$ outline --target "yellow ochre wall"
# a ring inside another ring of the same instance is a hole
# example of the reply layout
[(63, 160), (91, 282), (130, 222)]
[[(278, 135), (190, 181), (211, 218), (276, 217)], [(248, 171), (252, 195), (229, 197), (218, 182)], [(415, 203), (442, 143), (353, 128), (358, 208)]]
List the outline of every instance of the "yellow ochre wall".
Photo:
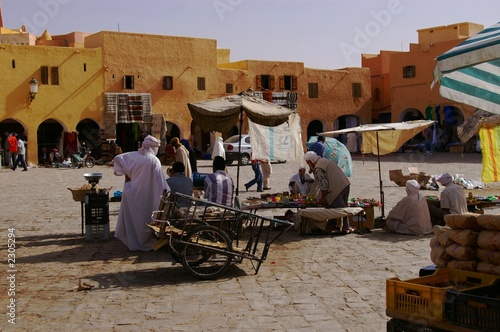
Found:
[[(102, 52), (101, 48), (91, 49), (78, 49), (63, 47), (52, 47), (2, 44), (0, 51), (0, 60), (3, 84), (0, 93), (0, 121), (11, 119), (18, 121), (24, 128), (27, 136), (27, 161), (36, 164), (38, 152), (37, 131), (39, 125), (45, 120), (53, 119), (59, 122), (66, 131), (74, 131), (78, 122), (83, 119), (90, 118), (102, 125), (103, 121), (103, 90), (104, 84), (102, 58)], [(40, 65), (59, 68), (59, 85), (45, 85), (41, 85)], [(34, 77), (39, 83), (38, 93), (31, 104), (29, 98), (29, 82)], [(82, 70), (86, 63), (86, 71)], [(15, 68), (11, 65), (14, 60)]]

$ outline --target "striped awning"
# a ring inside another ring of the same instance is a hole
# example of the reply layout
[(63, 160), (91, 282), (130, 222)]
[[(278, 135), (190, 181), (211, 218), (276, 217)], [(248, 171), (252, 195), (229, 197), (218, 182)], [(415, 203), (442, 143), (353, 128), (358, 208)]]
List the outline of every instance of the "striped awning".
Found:
[(493, 113), (500, 114), (500, 23), (497, 24), (482, 31), (448, 51), (437, 57), (437, 63), (434, 72), (435, 82), (440, 81), (440, 94), (444, 97), (462, 103)]

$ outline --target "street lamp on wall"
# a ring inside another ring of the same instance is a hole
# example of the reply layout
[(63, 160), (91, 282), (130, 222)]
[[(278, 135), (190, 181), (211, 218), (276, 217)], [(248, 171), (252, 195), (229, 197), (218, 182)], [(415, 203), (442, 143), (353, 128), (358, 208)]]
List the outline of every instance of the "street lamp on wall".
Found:
[(30, 93), (30, 104), (35, 98), (35, 97), (38, 92), (38, 83), (36, 79), (34, 78), (32, 78), (29, 83)]

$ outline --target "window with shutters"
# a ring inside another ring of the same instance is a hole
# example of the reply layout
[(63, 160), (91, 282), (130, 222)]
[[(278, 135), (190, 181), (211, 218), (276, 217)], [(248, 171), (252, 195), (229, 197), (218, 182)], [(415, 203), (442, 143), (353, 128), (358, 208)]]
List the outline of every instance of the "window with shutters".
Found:
[(49, 70), (48, 66), (41, 66), (40, 69), (41, 82), (39, 82), (43, 85), (48, 85), (49, 83)]
[(290, 76), (286, 75), (284, 76), (280, 76), (279, 79), (279, 87), (281, 91), (285, 90), (286, 91), (296, 91), (297, 89), (297, 77), (295, 76)]
[(197, 80), (197, 89), (200, 90), (205, 90), (205, 77), (198, 77)]
[(229, 83), (226, 83), (226, 93), (233, 93), (234, 89), (233, 91), (233, 84)]
[(259, 75), (257, 76), (256, 77), (256, 86), (258, 90), (271, 90), (271, 91), (275, 89), (275, 77), (272, 75)]
[(415, 66), (411, 65), (413, 66), (407, 66), (403, 67), (403, 78), (414, 78), (416, 74)]
[(173, 90), (173, 77), (171, 76), (163, 76), (163, 90)]
[(132, 75), (127, 75), (123, 76), (123, 89), (134, 89), (134, 76)]
[(318, 98), (319, 93), (318, 90), (318, 83), (308, 83), (308, 97), (311, 98)]
[(355, 98), (360, 98), (361, 96), (361, 83), (352, 83), (352, 97)]
[(51, 84), (54, 85), (59, 85), (59, 78), (58, 67), (51, 67), (50, 70), (51, 80)]

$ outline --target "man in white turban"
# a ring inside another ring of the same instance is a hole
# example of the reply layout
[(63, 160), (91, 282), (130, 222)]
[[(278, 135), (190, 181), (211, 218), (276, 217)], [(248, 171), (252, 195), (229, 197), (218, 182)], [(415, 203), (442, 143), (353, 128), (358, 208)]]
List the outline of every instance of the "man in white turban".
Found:
[(388, 214), (385, 225), (383, 229), (388, 232), (412, 235), (424, 235), (432, 233), (433, 229), (433, 226), (431, 222), (428, 205), (424, 194), (419, 193), (420, 185), (416, 180), (408, 180), (406, 183), (406, 188), (407, 196), (400, 200)]
[(298, 172), (291, 177), (289, 181), (289, 189), (291, 194), (299, 194), (303, 196), (307, 195), (314, 180), (310, 175), (306, 173), (306, 169), (305, 166), (300, 166)]
[(464, 192), (462, 188), (453, 182), (453, 178), (449, 173), (445, 173), (432, 179), (445, 186), (445, 189), (441, 192), (440, 199), (440, 208), (430, 205), (429, 208), (431, 217), (432, 224), (445, 225), (444, 218), (445, 214), (462, 214), (468, 212), (467, 205), (467, 200)]
[[(318, 204), (327, 208), (339, 208), (348, 206), (348, 202), (350, 187), (350, 182), (342, 170), (341, 170), (336, 163), (331, 160), (319, 157), (314, 151), (309, 151), (305, 153), (304, 158), (310, 168), (309, 173), (314, 173), (314, 182), (311, 188), (310, 193), (318, 192)], [(341, 231), (349, 233), (353, 231), (350, 226), (347, 218), (343, 218), (343, 225)]]
[(118, 176), (125, 175), (125, 180), (120, 208), (115, 233), (115, 237), (122, 241), (131, 251), (150, 251), (155, 240), (152, 235), (151, 231), (145, 224), (150, 221), (151, 215), (153, 211), (158, 209), (163, 191), (165, 189), (169, 190), (160, 162), (156, 155), (161, 142), (154, 137), (149, 135), (144, 140), (139, 151), (133, 151), (117, 155), (114, 159), (114, 174)]

